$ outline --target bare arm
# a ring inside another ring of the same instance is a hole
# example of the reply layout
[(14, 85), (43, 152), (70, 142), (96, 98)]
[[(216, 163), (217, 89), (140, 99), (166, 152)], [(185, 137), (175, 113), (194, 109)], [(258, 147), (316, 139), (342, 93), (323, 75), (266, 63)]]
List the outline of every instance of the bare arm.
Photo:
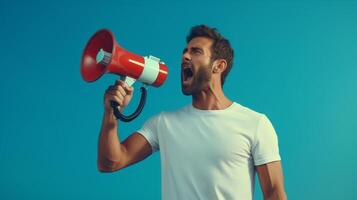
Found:
[(138, 133), (134, 133), (121, 143), (117, 133), (118, 127), (118, 122), (113, 114), (113, 111), (110, 104), (110, 101), (115, 101), (119, 104), (122, 109), (127, 106), (130, 101), (132, 94), (133, 88), (126, 87), (122, 81), (117, 81), (115, 85), (109, 87), (105, 94), (104, 99), (104, 117), (103, 115), (102, 125), (98, 142), (98, 152), (97, 163), (99, 171), (104, 172), (112, 172), (123, 168), (142, 160), (151, 154), (151, 146), (143, 136)]
[(284, 187), (284, 181), (282, 169), (280, 161), (276, 161), (274, 162), (273, 162), (257, 166), (256, 167), (258, 174), (260, 182), (260, 185), (264, 196), (264, 200), (286, 200), (287, 198)]

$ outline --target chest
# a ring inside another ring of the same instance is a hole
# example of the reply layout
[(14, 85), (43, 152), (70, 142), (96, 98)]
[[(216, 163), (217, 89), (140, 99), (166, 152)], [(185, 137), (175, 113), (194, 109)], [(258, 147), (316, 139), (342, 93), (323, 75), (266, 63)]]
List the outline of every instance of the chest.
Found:
[(243, 164), (250, 161), (251, 155), (250, 150), (252, 141), (251, 134), (238, 122), (230, 119), (222, 120), (206, 119), (197, 119), (190, 121), (184, 120), (180, 123), (168, 124), (162, 127), (159, 135), (160, 151), (162, 151), (163, 155), (173, 162), (186, 162), (200, 165), (214, 163), (220, 163)]

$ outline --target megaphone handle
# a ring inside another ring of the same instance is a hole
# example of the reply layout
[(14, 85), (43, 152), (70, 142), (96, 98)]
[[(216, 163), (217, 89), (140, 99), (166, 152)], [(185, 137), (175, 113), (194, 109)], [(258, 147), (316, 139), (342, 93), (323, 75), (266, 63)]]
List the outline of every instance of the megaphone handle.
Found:
[(146, 100), (147, 92), (145, 87), (141, 87), (141, 96), (139, 104), (135, 112), (128, 116), (123, 115), (119, 110), (118, 107), (119, 106), (117, 102), (112, 101), (111, 103), (112, 109), (113, 107), (115, 117), (120, 120), (124, 122), (129, 122), (136, 118), (141, 112), (145, 104)]

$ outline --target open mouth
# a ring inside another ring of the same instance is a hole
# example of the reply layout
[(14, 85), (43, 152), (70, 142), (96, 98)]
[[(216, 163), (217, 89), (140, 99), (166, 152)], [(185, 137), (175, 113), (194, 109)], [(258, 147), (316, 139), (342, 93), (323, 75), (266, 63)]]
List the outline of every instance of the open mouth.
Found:
[(193, 73), (192, 68), (189, 67), (185, 67), (182, 71), (182, 79), (184, 84), (187, 84), (191, 82), (193, 77)]
[(192, 77), (193, 75), (192, 69), (190, 68), (185, 68), (183, 71), (184, 76), (184, 80), (185, 80)]

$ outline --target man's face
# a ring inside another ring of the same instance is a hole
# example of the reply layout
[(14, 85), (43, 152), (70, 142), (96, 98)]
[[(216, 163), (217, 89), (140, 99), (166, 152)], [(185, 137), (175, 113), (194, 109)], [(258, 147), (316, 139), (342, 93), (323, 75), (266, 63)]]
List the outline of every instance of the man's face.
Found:
[(183, 51), (181, 69), (181, 80), (182, 92), (186, 95), (191, 95), (196, 94), (205, 89), (209, 88), (210, 83), (212, 74), (211, 49), (213, 42), (211, 39), (204, 37), (196, 37), (191, 40)]

